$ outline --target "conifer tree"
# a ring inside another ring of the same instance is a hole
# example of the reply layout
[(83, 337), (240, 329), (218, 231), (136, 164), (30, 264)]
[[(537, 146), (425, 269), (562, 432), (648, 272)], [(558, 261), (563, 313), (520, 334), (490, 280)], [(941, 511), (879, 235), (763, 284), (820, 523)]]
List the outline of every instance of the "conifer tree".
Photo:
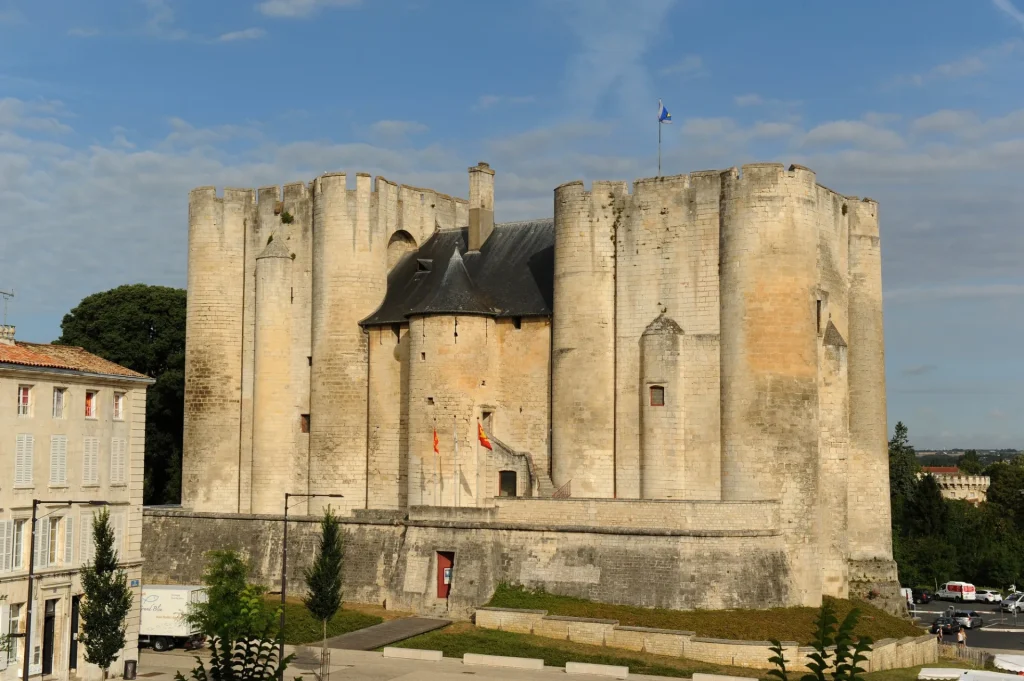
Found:
[(328, 671), (327, 645), (327, 622), (340, 610), (342, 599), (342, 585), (341, 576), (343, 557), (343, 539), (341, 527), (337, 517), (328, 506), (321, 521), (321, 534), (314, 563), (304, 572), (308, 591), (304, 603), (307, 609), (314, 617), (322, 622), (323, 632), (323, 646), (321, 679), (325, 677)]
[(108, 511), (104, 509), (94, 516), (92, 529), (95, 554), (92, 564), (84, 565), (81, 574), (84, 596), (81, 611), (83, 621), (81, 639), (86, 651), (85, 659), (103, 669), (103, 677), (107, 679), (109, 667), (126, 644), (126, 618), (132, 606), (133, 596), (128, 586), (127, 575), (118, 565), (118, 557)]

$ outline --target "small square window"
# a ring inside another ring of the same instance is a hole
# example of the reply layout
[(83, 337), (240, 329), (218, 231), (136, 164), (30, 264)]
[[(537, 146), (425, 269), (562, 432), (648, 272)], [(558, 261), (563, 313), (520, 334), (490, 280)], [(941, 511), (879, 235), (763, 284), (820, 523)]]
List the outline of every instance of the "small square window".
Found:
[(665, 402), (665, 390), (663, 386), (651, 386), (650, 391), (650, 406), (664, 406)]
[(113, 400), (113, 413), (112, 418), (115, 420), (124, 420), (124, 413), (125, 393), (114, 393)]
[(85, 400), (85, 417), (89, 419), (97, 418), (97, 406), (96, 402), (97, 398), (97, 391), (86, 391)]
[(31, 386), (18, 386), (18, 410), (17, 412), (19, 416), (31, 416)]
[(425, 361), (426, 357), (426, 353), (425, 352), (421, 352), (421, 361)]

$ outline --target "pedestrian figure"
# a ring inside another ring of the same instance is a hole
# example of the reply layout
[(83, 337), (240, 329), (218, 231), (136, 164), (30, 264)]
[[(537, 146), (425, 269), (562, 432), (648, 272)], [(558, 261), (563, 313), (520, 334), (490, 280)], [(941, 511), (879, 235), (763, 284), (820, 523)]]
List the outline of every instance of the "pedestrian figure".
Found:
[(938, 644), (942, 644), (944, 641), (943, 633), (942, 628), (940, 625), (936, 631), (937, 641)]
[(957, 634), (957, 640), (959, 648), (966, 648), (966, 635), (965, 630), (961, 628)]

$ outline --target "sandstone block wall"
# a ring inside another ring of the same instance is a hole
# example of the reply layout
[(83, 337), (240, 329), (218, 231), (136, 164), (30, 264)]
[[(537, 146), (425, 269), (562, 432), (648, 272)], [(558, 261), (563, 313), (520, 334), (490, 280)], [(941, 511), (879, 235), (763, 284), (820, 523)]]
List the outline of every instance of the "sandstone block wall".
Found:
[[(770, 607), (789, 603), (787, 565), (779, 535), (772, 533), (701, 534), (665, 533), (660, 536), (626, 528), (570, 528), (534, 523), (485, 523), (457, 519), (455, 511), (462, 514), (487, 512), (483, 509), (452, 509), (454, 518), (397, 520), (394, 516), (360, 517), (345, 519), (346, 549), (344, 576), (344, 599), (353, 601), (385, 604), (390, 608), (468, 618), (476, 608), (487, 601), (500, 581), (607, 602), (673, 608)], [(207, 550), (233, 547), (251, 558), (255, 579), (274, 588), (280, 580), (281, 517), (215, 514), (146, 509), (145, 580), (149, 583), (199, 583)], [(315, 554), (318, 518), (295, 518), (289, 530), (289, 592), (302, 593), (302, 571)], [(455, 552), (452, 594), (447, 601), (436, 597), (437, 551)]]
[(368, 463), (368, 481), (369, 507), (376, 509), (405, 509), (408, 504), (408, 445), (409, 373), (410, 342), (408, 325), (399, 325), (393, 328), (377, 327), (368, 330), (369, 358)]

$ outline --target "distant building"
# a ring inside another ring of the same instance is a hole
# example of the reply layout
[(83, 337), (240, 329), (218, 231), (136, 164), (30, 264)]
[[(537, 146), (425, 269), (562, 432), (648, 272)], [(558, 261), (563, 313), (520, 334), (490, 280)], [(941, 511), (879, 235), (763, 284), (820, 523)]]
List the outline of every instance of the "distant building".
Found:
[(78, 628), (81, 593), (80, 568), (93, 554), (91, 523), (96, 507), (84, 504), (46, 503), (61, 501), (107, 502), (120, 561), (132, 583), (136, 607), (127, 620), (127, 644), (109, 671), (119, 677), (126, 659), (136, 660), (141, 572), (141, 532), (146, 390), (154, 380), (74, 347), (15, 342), (13, 326), (0, 326), (0, 628), (0, 632), (18, 637), (10, 652), (0, 651), (0, 679), (20, 678), (26, 652), (25, 627), (33, 500), (41, 500), (37, 510), (31, 628), (29, 637), (30, 675), (58, 679), (98, 677), (99, 669), (85, 662), (84, 649), (72, 634)]
[(962, 474), (956, 466), (936, 466), (934, 467), (923, 467), (919, 477), (930, 473), (936, 480), (942, 493), (942, 498), (967, 501), (975, 505), (987, 500), (987, 490), (990, 484), (990, 478), (986, 476)]

